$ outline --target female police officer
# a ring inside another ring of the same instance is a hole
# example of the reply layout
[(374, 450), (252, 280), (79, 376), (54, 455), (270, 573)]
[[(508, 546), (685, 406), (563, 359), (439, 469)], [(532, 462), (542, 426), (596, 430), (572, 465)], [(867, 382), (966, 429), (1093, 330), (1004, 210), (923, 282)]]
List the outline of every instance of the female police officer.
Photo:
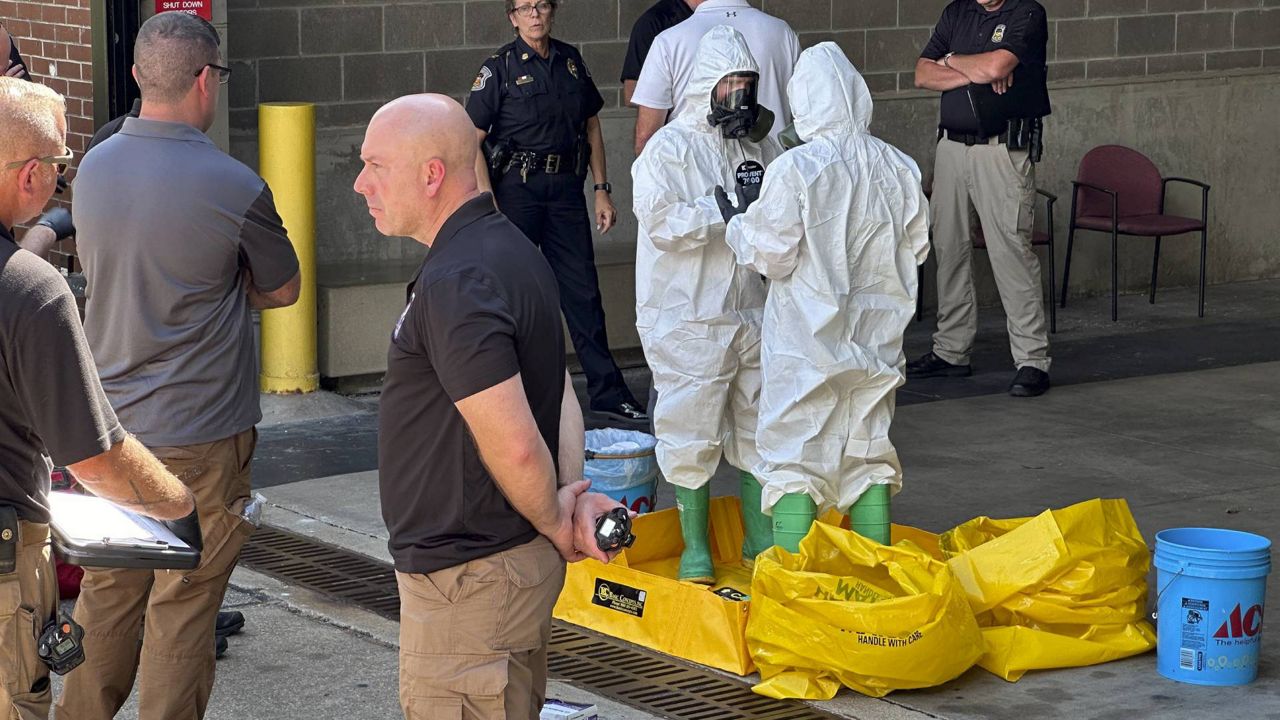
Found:
[(602, 130), (597, 114), (604, 104), (579, 52), (573, 46), (550, 38), (557, 0), (506, 0), (506, 12), (518, 36), (485, 61), (471, 88), (466, 107), (485, 149), (477, 172), (482, 188), (489, 177), (498, 207), (542, 251), (558, 280), (561, 307), (576, 351), (586, 373), (591, 409), (619, 420), (647, 422), (647, 418), (631, 394), (609, 352), (588, 217), (583, 196), (583, 179), (589, 166), (595, 181), (595, 219), (598, 230), (607, 233), (617, 219), (607, 180)]

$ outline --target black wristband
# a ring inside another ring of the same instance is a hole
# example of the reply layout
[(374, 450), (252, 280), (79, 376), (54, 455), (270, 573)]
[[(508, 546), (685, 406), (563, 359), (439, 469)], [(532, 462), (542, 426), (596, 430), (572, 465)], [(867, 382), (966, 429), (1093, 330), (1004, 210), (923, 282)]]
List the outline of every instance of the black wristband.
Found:
[(594, 190), (599, 191), (604, 190), (607, 194), (611, 194), (612, 190), (611, 184), (607, 182), (602, 183), (598, 183), (594, 185)]

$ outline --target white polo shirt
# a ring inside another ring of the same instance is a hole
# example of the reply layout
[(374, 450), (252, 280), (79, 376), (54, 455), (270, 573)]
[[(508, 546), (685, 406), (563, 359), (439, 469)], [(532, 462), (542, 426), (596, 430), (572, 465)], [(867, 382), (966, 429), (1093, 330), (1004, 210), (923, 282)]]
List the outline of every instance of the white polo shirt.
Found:
[[(659, 34), (655, 39), (644, 64), (633, 97), (633, 103), (654, 109), (671, 110), (673, 118), (691, 110), (683, 100), (685, 89), (692, 75), (698, 44), (702, 37), (716, 25), (730, 25), (742, 34), (761, 71), (759, 102), (774, 113), (776, 120), (770, 134), (776, 136), (790, 121), (790, 110), (786, 97), (786, 88), (801, 50), (798, 37), (786, 22), (754, 8), (745, 0), (705, 0), (691, 17)], [(706, 114), (710, 108), (691, 109)]]

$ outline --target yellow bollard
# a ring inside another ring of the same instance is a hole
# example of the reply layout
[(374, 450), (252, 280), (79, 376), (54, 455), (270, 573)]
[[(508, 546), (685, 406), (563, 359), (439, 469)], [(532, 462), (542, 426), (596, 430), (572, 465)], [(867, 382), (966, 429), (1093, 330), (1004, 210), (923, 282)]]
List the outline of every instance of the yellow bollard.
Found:
[(277, 207), (299, 259), (301, 278), (301, 289), (298, 301), (293, 306), (266, 310), (261, 313), (261, 351), (262, 355), (261, 390), (268, 393), (307, 393), (318, 389), (315, 253), (315, 109), (311, 103), (266, 103), (259, 106), (260, 173), (270, 186)]

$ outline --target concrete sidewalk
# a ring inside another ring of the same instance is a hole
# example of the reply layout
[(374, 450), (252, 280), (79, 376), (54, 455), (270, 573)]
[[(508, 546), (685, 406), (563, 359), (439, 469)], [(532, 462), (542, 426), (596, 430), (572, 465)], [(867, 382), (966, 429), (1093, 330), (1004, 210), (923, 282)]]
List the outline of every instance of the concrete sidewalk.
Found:
[[(1280, 363), (1262, 363), (1195, 372), (1080, 384), (1056, 389), (1034, 401), (1012, 399), (1002, 394), (913, 404), (899, 408), (893, 434), (904, 464), (905, 485), (893, 508), (897, 521), (939, 531), (979, 515), (1017, 517), (1099, 496), (1127, 498), (1150, 544), (1159, 529), (1185, 525), (1205, 525), (1253, 531), (1280, 540), (1280, 495), (1276, 492), (1280, 470)], [(1203, 688), (1169, 682), (1156, 674), (1154, 654), (1096, 667), (1033, 673), (1013, 685), (976, 668), (954, 682), (930, 690), (898, 693), (874, 701), (847, 691), (819, 707), (851, 718), (881, 717), (1012, 720), (1040, 717), (1109, 718), (1195, 718), (1219, 714), (1228, 706), (1234, 718), (1280, 718), (1280, 638), (1263, 645), (1260, 680), (1245, 688)], [(266, 521), (388, 562), (374, 472), (360, 472), (279, 485), (261, 490), (271, 503)], [(713, 485), (715, 494), (736, 493), (736, 477), (722, 472)], [(663, 488), (658, 506), (671, 507), (670, 488)], [(1268, 583), (1273, 599), (1280, 584), (1280, 569)]]

